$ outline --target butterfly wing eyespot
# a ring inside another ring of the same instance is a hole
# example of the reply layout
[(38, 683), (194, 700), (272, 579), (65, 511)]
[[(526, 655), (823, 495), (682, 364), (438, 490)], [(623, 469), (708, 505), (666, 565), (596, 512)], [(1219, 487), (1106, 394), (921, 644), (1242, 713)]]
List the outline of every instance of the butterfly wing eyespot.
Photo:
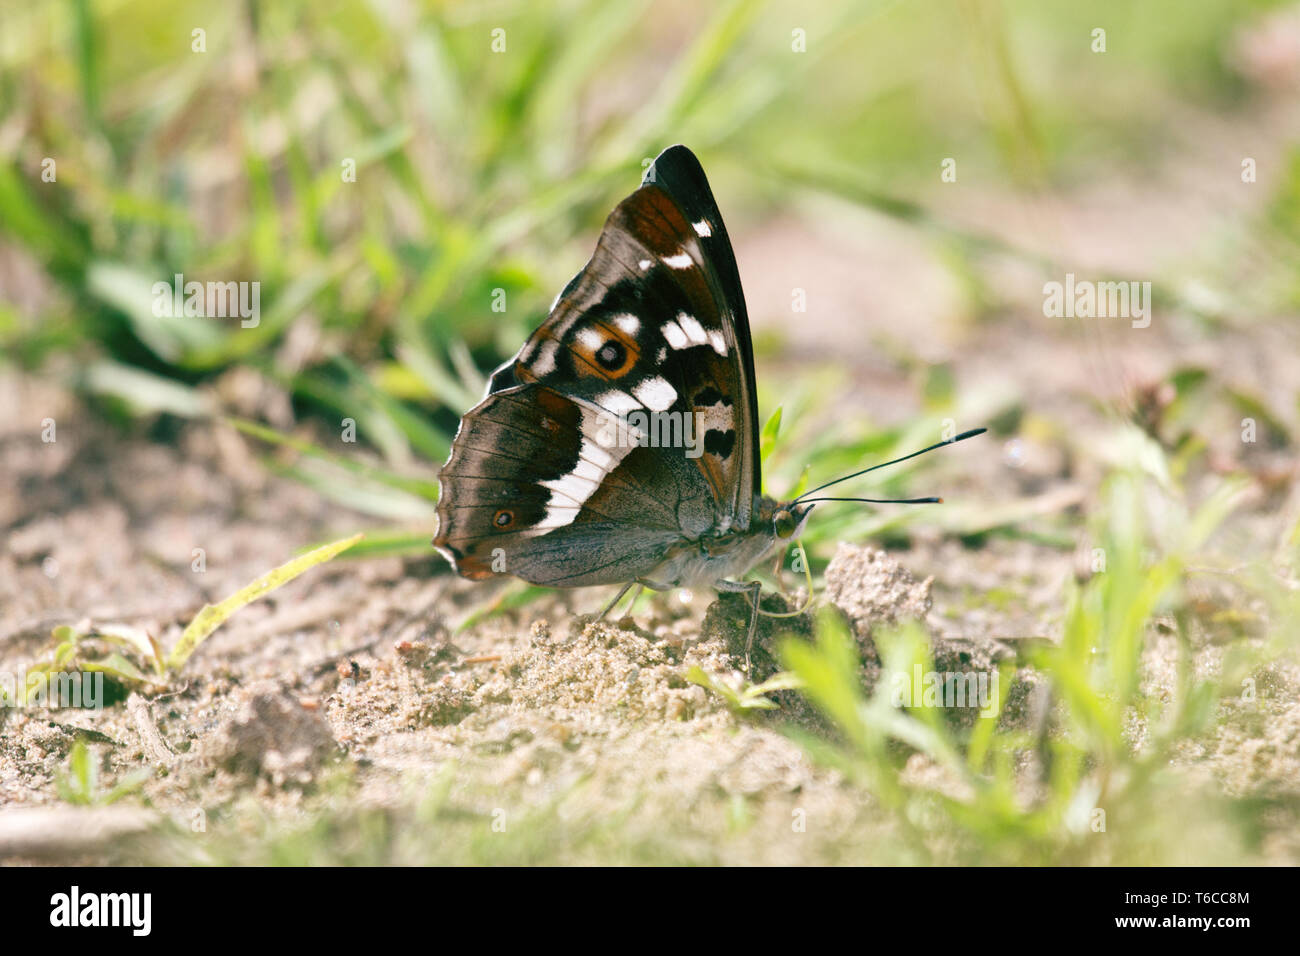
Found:
[(609, 340), (603, 344), (596, 354), (597, 360), (606, 370), (613, 371), (619, 369), (623, 364), (627, 355), (627, 350), (615, 340)]
[(575, 371), (581, 376), (593, 375), (605, 380), (618, 379), (630, 372), (635, 365), (639, 356), (639, 349), (633, 339), (597, 322), (594, 327), (586, 329), (570, 346), (578, 360), (575, 365)]
[(508, 509), (500, 509), (493, 515), (493, 525), (500, 529), (508, 528), (514, 521), (514, 513)]

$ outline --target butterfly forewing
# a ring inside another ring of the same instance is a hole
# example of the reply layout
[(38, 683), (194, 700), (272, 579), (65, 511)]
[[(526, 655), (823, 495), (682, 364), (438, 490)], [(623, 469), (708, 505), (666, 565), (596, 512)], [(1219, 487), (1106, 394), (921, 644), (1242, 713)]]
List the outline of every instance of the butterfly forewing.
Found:
[(675, 147), (656, 160), (641, 189), (622, 202), (609, 217), (591, 261), (559, 297), (548, 318), (521, 350), (506, 381), (539, 381), (581, 396), (619, 415), (638, 410), (654, 413), (692, 414), (701, 428), (704, 453), (696, 460), (716, 494), (718, 521), (746, 528), (754, 495), (758, 490), (757, 458), (751, 446), (757, 433), (755, 398), (750, 387), (752, 356), (743, 296), (726, 231), (698, 163), (685, 148)]
[(738, 503), (738, 514), (744, 514), (747, 526), (752, 498), (761, 492), (760, 460), (757, 445), (760, 436), (752, 343), (744, 297), (736, 261), (726, 228), (702, 167), (693, 153), (679, 144), (666, 150), (655, 160), (646, 176), (671, 196), (696, 233), (717, 292), (721, 325), (735, 345), (732, 359), (738, 365), (737, 376), (741, 398), (737, 406), (739, 423), (738, 438), (746, 443), (739, 460), (741, 475), (736, 491), (744, 500)]

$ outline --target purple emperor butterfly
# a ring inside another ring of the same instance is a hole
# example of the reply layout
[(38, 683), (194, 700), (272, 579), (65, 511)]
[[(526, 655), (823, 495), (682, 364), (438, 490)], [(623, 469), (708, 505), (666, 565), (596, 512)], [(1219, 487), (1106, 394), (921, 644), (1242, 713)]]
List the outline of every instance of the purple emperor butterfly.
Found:
[(753, 608), (747, 641), (753, 642), (761, 583), (737, 581), (777, 543), (799, 535), (816, 500), (808, 496), (779, 503), (761, 493), (758, 413), (751, 339), (741, 283), (728, 235), (700, 163), (680, 144), (664, 151), (649, 168), (641, 185), (609, 215), (591, 260), (558, 296), (547, 318), (515, 356), (492, 374), (485, 399), (464, 415), (440, 478), (439, 527), (433, 543), (465, 578), (484, 579), (502, 571), (545, 587), (623, 584), (606, 614), (634, 583), (655, 589), (705, 586), (748, 593)]

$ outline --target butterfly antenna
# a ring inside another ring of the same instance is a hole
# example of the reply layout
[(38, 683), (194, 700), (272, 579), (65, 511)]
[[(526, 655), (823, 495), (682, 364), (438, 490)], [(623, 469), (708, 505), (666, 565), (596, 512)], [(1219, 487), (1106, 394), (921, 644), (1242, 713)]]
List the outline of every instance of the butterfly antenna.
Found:
[[(960, 433), (954, 437), (892, 460), (869, 467), (826, 483), (799, 496), (795, 501), (803, 503), (808, 496), (829, 487), (873, 471), (908, 460), (937, 449), (985, 433), (987, 428), (977, 428)], [(938, 503), (942, 499), (932, 498), (901, 500), (878, 500), (857, 498), (839, 499), (822, 498), (818, 501), (840, 500), (888, 503)]]
[(822, 502), (844, 502), (877, 503), (917, 504), (938, 503), (943, 503), (943, 498), (931, 496), (922, 498), (902, 499), (879, 499), (860, 497), (826, 497), (807, 499), (798, 499), (800, 503), (808, 504)]

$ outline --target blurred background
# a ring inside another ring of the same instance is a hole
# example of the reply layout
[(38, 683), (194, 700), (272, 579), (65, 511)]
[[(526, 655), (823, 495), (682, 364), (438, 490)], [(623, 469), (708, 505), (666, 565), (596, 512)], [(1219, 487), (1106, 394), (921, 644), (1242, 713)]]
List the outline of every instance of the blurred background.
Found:
[[(779, 495), (981, 424), (993, 435), (861, 480), (852, 494), (946, 495), (937, 509), (820, 509), (804, 540), (819, 575), (839, 541), (886, 543), (938, 582), (933, 637), (1043, 638), (1090, 633), (1103, 645), (1119, 622), (1192, 621), (1210, 643), (1266, 639), (1291, 648), (1300, 515), (1294, 458), (1300, 399), (1300, 7), (1290, 0), (986, 0), (788, 4), (753, 2), (161, 2), (150, 0), (10, 1), (0, 14), (0, 400), (10, 412), (0, 424), (1, 629), (25, 642), (80, 614), (156, 618), (160, 634), (280, 560), (288, 548), (363, 529), (370, 534), (350, 555), (410, 563), (356, 572), (376, 587), (446, 570), (429, 549), (440, 466), (462, 413), (481, 397), (486, 373), (515, 352), (592, 250), (603, 219), (663, 147), (684, 142), (702, 159), (735, 246), (755, 334), (762, 419), (782, 411), (765, 444), (767, 491)], [(1116, 710), (1073, 757), (1136, 782), (1124, 798), (1143, 808), (1156, 799), (1127, 755), (1130, 707), (1191, 701), (1143, 767), (1192, 751), (1236, 794), (1249, 839), (1227, 859), (1295, 858), (1287, 821), (1300, 820), (1300, 734), (1266, 745), (1267, 767), (1223, 740), (1240, 729), (1206, 730), (1205, 696), (1136, 690), (1137, 639), (1116, 658), (1124, 693), (1094, 671), (1086, 641), (1073, 659), (1035, 660), (1040, 671)], [(1029, 824), (1003, 803), (951, 824), (973, 840), (973, 859), (1043, 862), (1070, 844), (1062, 808), (1097, 798), (1077, 776), (1052, 780), (1058, 813)], [(1151, 283), (1151, 323), (1047, 315), (1044, 284), (1068, 279)], [(259, 321), (156, 314), (153, 285), (184, 281), (258, 283)], [(1173, 814), (1106, 859), (1181, 861), (1192, 850)], [(294, 646), (264, 621), (229, 646), (287, 674)], [(1127, 585), (1097, 578), (1097, 542), (1131, 560)], [(189, 574), (195, 542), (207, 548), (209, 574)], [(327, 647), (346, 645), (347, 614), (337, 614)], [(1155, 594), (1134, 589), (1163, 567)]]

